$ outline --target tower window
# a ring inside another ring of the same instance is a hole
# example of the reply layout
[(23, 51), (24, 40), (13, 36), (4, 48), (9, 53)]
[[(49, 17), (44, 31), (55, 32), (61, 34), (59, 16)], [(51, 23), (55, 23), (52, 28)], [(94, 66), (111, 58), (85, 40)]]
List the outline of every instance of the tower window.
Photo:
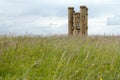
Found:
[(80, 29), (80, 24), (78, 23), (77, 22), (76, 27), (79, 31)]

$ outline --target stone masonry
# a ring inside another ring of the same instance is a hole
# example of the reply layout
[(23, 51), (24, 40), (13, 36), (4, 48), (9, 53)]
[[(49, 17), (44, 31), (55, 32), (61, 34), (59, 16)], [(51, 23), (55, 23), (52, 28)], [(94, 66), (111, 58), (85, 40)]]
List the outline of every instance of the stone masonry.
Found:
[(80, 6), (80, 12), (76, 12), (74, 11), (74, 7), (68, 7), (68, 34), (70, 35), (74, 35), (87, 36), (88, 34), (88, 8), (85, 6)]

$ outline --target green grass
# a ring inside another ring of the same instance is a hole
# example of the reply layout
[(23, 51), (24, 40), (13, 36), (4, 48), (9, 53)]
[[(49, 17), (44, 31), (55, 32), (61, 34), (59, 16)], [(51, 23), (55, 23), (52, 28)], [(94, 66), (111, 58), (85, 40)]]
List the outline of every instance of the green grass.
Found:
[(120, 37), (114, 36), (102, 36), (80, 37), (60, 36), (50, 36), (46, 37), (34, 36), (33, 37), (27, 36), (10, 37), (5, 36), (1, 36), (0, 39), (0, 80), (120, 80)]

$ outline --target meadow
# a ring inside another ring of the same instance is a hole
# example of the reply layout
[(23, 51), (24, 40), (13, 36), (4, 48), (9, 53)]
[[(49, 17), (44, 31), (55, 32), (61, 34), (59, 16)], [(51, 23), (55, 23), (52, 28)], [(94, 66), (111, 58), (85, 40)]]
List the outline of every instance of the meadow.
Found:
[(1, 36), (0, 39), (0, 80), (120, 80), (120, 36), (95, 36), (83, 37), (63, 36), (49, 36), (45, 37), (39, 36)]

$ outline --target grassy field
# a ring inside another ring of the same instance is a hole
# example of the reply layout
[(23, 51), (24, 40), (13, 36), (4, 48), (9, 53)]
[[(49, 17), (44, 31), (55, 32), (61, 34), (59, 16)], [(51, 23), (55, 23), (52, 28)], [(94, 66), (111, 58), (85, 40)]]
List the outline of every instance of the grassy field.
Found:
[(118, 36), (101, 36), (81, 37), (60, 36), (50, 36), (46, 37), (34, 36), (33, 37), (27, 36), (10, 37), (5, 36), (1, 36), (0, 39), (0, 80), (120, 80), (120, 37)]

